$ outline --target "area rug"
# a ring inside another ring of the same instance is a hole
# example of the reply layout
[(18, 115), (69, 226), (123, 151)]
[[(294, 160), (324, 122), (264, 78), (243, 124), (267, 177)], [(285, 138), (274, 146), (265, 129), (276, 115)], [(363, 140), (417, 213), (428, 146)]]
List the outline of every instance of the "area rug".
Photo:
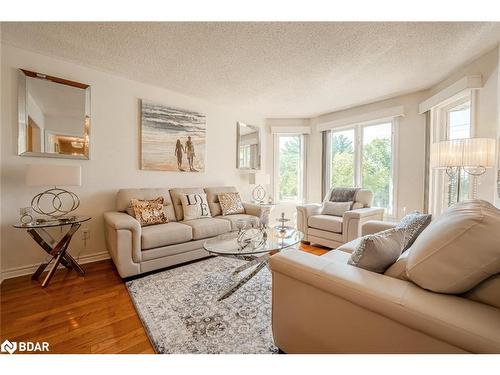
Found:
[(218, 297), (237, 280), (231, 272), (244, 261), (227, 258), (216, 257), (160, 272), (127, 282), (126, 285), (144, 326), (157, 353), (188, 353), (215, 354), (219, 353), (252, 354), (277, 353), (277, 349), (273, 342), (271, 328), (271, 274), (267, 268), (262, 269), (258, 274), (233, 294), (224, 300), (217, 301)]

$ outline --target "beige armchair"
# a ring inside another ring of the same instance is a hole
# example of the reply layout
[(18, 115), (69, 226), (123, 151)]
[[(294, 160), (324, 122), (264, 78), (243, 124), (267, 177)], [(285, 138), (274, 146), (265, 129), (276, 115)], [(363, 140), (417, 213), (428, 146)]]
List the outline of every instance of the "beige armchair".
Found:
[(361, 230), (363, 223), (373, 220), (382, 220), (384, 212), (384, 208), (371, 207), (373, 200), (373, 194), (370, 190), (362, 189), (355, 195), (354, 207), (360, 207), (346, 212), (341, 217), (321, 214), (323, 204), (309, 204), (297, 207), (297, 228), (304, 233), (304, 237), (303, 241), (317, 244), (332, 248), (336, 248), (341, 245), (361, 236)]

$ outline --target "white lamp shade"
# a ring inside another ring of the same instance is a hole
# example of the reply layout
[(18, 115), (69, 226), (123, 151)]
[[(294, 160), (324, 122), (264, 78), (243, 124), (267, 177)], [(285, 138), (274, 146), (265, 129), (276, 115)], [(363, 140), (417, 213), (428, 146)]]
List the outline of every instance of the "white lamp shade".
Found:
[(496, 140), (487, 138), (469, 138), (467, 139), (461, 139), (437, 142), (432, 145), (431, 150), (431, 166), (434, 168), (461, 167), (479, 167), (492, 168), (495, 164)]
[(261, 173), (257, 172), (249, 175), (249, 183), (252, 185), (269, 185), (271, 181), (270, 176), (269, 174)]
[(53, 165), (36, 165), (28, 165), (26, 173), (26, 185), (29, 186), (81, 186), (81, 166)]

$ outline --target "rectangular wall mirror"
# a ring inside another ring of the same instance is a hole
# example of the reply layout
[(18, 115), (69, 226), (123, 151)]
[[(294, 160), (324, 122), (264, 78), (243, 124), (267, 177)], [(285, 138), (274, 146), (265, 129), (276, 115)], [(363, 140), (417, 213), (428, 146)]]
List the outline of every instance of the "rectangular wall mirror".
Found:
[(89, 159), (90, 109), (90, 85), (71, 81), (35, 72), (19, 69), (18, 84), (18, 154), (22, 156), (30, 156)]
[(237, 122), (237, 168), (244, 169), (257, 170), (261, 168), (261, 145), (260, 128), (255, 126), (245, 124), (241, 122)]

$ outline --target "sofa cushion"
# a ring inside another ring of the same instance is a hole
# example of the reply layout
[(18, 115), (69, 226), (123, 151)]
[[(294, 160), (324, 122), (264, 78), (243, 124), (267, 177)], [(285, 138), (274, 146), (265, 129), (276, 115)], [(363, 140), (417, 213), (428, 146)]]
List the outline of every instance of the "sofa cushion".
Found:
[(393, 228), (384, 231), (362, 237), (356, 250), (351, 255), (348, 264), (374, 272), (382, 273), (400, 257), (403, 246), (403, 242), (405, 237), (405, 230), (398, 228)]
[(190, 226), (176, 222), (170, 222), (170, 223), (154, 225), (142, 228), (141, 239), (141, 248), (144, 250), (181, 243), (189, 241), (192, 239), (192, 229)]
[(489, 305), (500, 309), (500, 274), (496, 274), (487, 279), (482, 282), (462, 296), (471, 300)]
[(169, 190), (164, 188), (144, 188), (140, 189), (120, 189), (117, 194), (116, 201), (117, 210), (121, 212), (127, 212), (129, 215), (134, 216), (131, 204), (131, 199), (146, 200), (151, 200), (161, 196), (163, 200), (164, 209), (169, 222), (176, 221), (176, 217), (172, 201)]
[(188, 194), (205, 194), (203, 188), (173, 188), (175, 189), (170, 189), (170, 193), (175, 214), (177, 221), (180, 221), (184, 219), (183, 209), (181, 200), (181, 196)]
[(414, 242), (423, 230), (430, 224), (433, 215), (419, 213), (418, 211), (414, 211), (403, 218), (396, 226), (396, 228), (403, 228), (405, 231), (405, 237), (403, 249), (403, 252), (407, 250)]
[(308, 222), (308, 226), (314, 228), (337, 233), (342, 233), (342, 219), (341, 217), (326, 215), (314, 215), (309, 217)]
[(236, 222), (241, 219), (249, 220), (253, 225), (258, 225), (260, 221), (258, 217), (252, 215), (244, 214), (232, 214), (234, 215), (218, 216), (215, 218), (220, 219), (221, 219), (229, 221), (231, 225), (231, 230), (235, 230), (239, 229), (236, 226)]
[(196, 240), (201, 239), (208, 238), (224, 233), (231, 231), (231, 225), (230, 221), (222, 219), (216, 218), (203, 218), (183, 222), (183, 224), (190, 226), (192, 230), (193, 239)]
[(396, 261), (383, 273), (387, 276), (407, 281), (409, 279), (408, 278), (406, 274), (406, 268), (408, 256), (410, 254), (411, 248), (410, 250), (403, 252)]
[(330, 215), (335, 216), (342, 217), (345, 212), (350, 210), (353, 204), (352, 200), (349, 202), (324, 202), (321, 214), (324, 215)]
[(407, 274), (409, 279), (423, 288), (436, 292), (457, 294), (466, 292), (492, 275), (500, 272), (500, 211), (488, 202), (480, 200), (470, 200), (455, 204), (427, 227), (416, 240), (408, 257)]
[(204, 190), (207, 196), (207, 199), (212, 216), (217, 216), (222, 215), (221, 207), (219, 201), (218, 194), (222, 193), (233, 192), (239, 192), (236, 188), (232, 186), (221, 186), (217, 187), (206, 187)]

